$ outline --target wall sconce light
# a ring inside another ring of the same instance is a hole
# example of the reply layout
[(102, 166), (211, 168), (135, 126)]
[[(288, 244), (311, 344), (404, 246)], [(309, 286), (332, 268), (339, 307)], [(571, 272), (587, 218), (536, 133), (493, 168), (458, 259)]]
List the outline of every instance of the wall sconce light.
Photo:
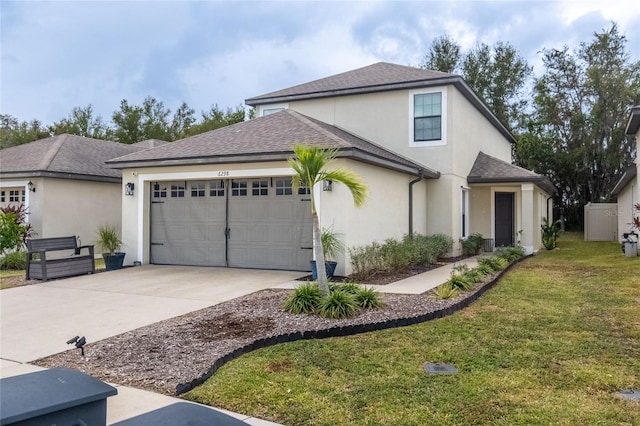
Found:
[(330, 180), (324, 180), (323, 183), (323, 191), (332, 191), (332, 181)]
[(134, 194), (134, 183), (130, 182), (125, 185), (125, 195), (129, 196), (133, 196)]
[(28, 188), (30, 192), (36, 192), (36, 188), (32, 181), (29, 181), (27, 185)]

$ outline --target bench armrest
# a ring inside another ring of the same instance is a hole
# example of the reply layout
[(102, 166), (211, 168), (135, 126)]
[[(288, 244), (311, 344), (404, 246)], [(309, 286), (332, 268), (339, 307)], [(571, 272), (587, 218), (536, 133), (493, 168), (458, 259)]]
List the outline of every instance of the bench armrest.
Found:
[(93, 256), (94, 254), (94, 245), (83, 245), (76, 248), (75, 253), (77, 255), (79, 255), (81, 250), (86, 248), (87, 249), (88, 249), (90, 255)]
[(27, 261), (29, 262), (33, 260), (33, 255), (35, 254), (39, 254), (40, 258), (39, 260), (46, 260), (46, 250), (31, 250), (27, 252)]

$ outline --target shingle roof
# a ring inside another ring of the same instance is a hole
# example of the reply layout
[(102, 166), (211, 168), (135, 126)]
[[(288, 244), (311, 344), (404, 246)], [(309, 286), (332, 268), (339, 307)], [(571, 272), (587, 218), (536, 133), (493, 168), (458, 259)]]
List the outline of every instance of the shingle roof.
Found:
[(37, 175), (76, 177), (111, 179), (120, 180), (121, 172), (106, 166), (104, 161), (117, 157), (145, 149), (145, 146), (136, 146), (66, 134), (63, 134), (21, 145), (0, 150), (0, 173), (3, 177)]
[(304, 95), (334, 95), (338, 92), (365, 89), (372, 91), (385, 89), (389, 90), (391, 86), (401, 84), (432, 81), (430, 80), (456, 77), (451, 74), (383, 62), (379, 62), (365, 67), (331, 76), (251, 98), (244, 101), (249, 105), (255, 105), (274, 102), (274, 98), (293, 97)]
[(297, 144), (340, 149), (340, 155), (387, 167), (409, 171), (416, 174), (423, 173), (425, 177), (439, 177), (438, 173), (343, 130), (303, 115), (292, 110), (285, 110), (280, 112), (207, 132), (141, 152), (132, 153), (108, 162), (118, 168), (163, 165), (177, 165), (263, 161), (287, 159), (291, 156), (293, 146)]
[(365, 67), (331, 76), (251, 98), (244, 100), (247, 105), (254, 106), (304, 100), (396, 90), (401, 90), (450, 85), (456, 87), (460, 92), (504, 137), (512, 143), (516, 143), (516, 139), (511, 134), (459, 75), (445, 73), (383, 62), (379, 62)]
[(617, 196), (637, 175), (637, 168), (636, 164), (633, 164), (627, 168), (612, 190), (612, 195)]
[(555, 194), (555, 188), (549, 179), (544, 176), (495, 158), (480, 151), (467, 178), (468, 183), (500, 183), (523, 182), (530, 182), (535, 184), (544, 190), (549, 194)]

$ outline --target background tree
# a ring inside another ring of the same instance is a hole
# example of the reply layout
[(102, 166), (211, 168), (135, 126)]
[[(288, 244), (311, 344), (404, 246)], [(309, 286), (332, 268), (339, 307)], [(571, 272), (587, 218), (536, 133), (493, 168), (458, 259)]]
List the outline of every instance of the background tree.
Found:
[(429, 52), (424, 58), (423, 63), (419, 65), (425, 69), (438, 71), (448, 73), (453, 73), (459, 70), (459, 65), (461, 61), (461, 47), (447, 34), (434, 38), (430, 47)]
[(631, 62), (626, 47), (626, 38), (620, 34), (615, 23), (610, 28), (594, 34), (594, 39), (589, 43), (583, 43), (574, 51), (566, 47), (561, 50), (551, 49), (542, 50), (545, 73), (535, 81), (535, 113), (529, 126), (537, 140), (532, 145), (533, 135), (517, 146), (516, 155), (518, 163), (540, 173), (551, 172), (558, 192), (555, 202), (570, 223), (582, 228), (583, 222), (582, 208), (586, 203), (610, 201), (611, 190), (635, 154), (635, 143), (624, 135), (630, 106), (640, 103), (640, 62)]
[(462, 54), (460, 46), (448, 34), (434, 39), (421, 67), (427, 69), (450, 73), (459, 73), (468, 84), (491, 110), (507, 129), (511, 131), (518, 131), (523, 129), (528, 101), (527, 88), (532, 76), (532, 68), (513, 46), (507, 43), (499, 42), (491, 46), (484, 43), (478, 44), (470, 51)]
[(234, 109), (228, 108), (224, 111), (214, 104), (210, 108), (208, 111), (202, 111), (202, 120), (189, 128), (186, 133), (189, 136), (203, 133), (233, 124), (245, 121), (245, 109), (241, 104)]
[(318, 214), (316, 208), (316, 202), (313, 187), (326, 179), (344, 184), (350, 191), (356, 206), (361, 206), (367, 198), (367, 187), (361, 177), (351, 170), (347, 169), (338, 169), (330, 171), (326, 169), (329, 163), (338, 155), (338, 149), (322, 149), (315, 147), (310, 147), (298, 145), (293, 148), (295, 157), (289, 159), (289, 164), (294, 171), (293, 182), (293, 188), (306, 187), (310, 189), (312, 219), (313, 227), (313, 248), (317, 269), (318, 284), (321, 294), (329, 296), (328, 282), (326, 274), (325, 263)]
[(142, 124), (142, 118), (143, 112), (141, 106), (129, 105), (127, 100), (123, 99), (120, 104), (120, 109), (112, 114), (112, 120), (114, 124), (114, 137), (116, 141), (126, 144), (132, 144), (141, 141), (145, 139)]
[(29, 122), (25, 121), (21, 122), (11, 115), (4, 115), (0, 114), (0, 149), (23, 144), (44, 138), (49, 137), (49, 131), (39, 120), (34, 119)]
[(66, 133), (81, 136), (98, 139), (109, 139), (111, 135), (111, 130), (107, 124), (103, 120), (101, 116), (94, 117), (93, 106), (90, 104), (85, 107), (75, 107), (69, 116), (49, 126), (50, 133), (57, 135)]
[(186, 102), (183, 102), (175, 112), (173, 116), (169, 130), (169, 140), (173, 141), (187, 137), (190, 130), (196, 122), (195, 114), (195, 110), (189, 107)]

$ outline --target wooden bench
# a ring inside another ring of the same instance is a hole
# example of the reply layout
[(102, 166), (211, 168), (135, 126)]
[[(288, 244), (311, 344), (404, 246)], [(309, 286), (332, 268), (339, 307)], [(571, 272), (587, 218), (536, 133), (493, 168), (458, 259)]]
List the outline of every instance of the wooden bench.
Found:
[[(94, 245), (88, 245), (78, 246), (75, 235), (68, 237), (61, 237), (34, 239), (27, 240), (27, 256), (26, 279), (39, 279), (45, 281), (49, 279), (79, 275), (91, 273), (95, 273), (94, 252)], [(63, 254), (59, 253), (55, 255), (51, 252), (59, 252), (64, 250), (73, 250), (72, 254)], [(82, 249), (88, 249), (88, 254), (81, 254)], [(47, 253), (51, 254), (47, 259)], [(37, 259), (33, 255), (38, 255)]]

